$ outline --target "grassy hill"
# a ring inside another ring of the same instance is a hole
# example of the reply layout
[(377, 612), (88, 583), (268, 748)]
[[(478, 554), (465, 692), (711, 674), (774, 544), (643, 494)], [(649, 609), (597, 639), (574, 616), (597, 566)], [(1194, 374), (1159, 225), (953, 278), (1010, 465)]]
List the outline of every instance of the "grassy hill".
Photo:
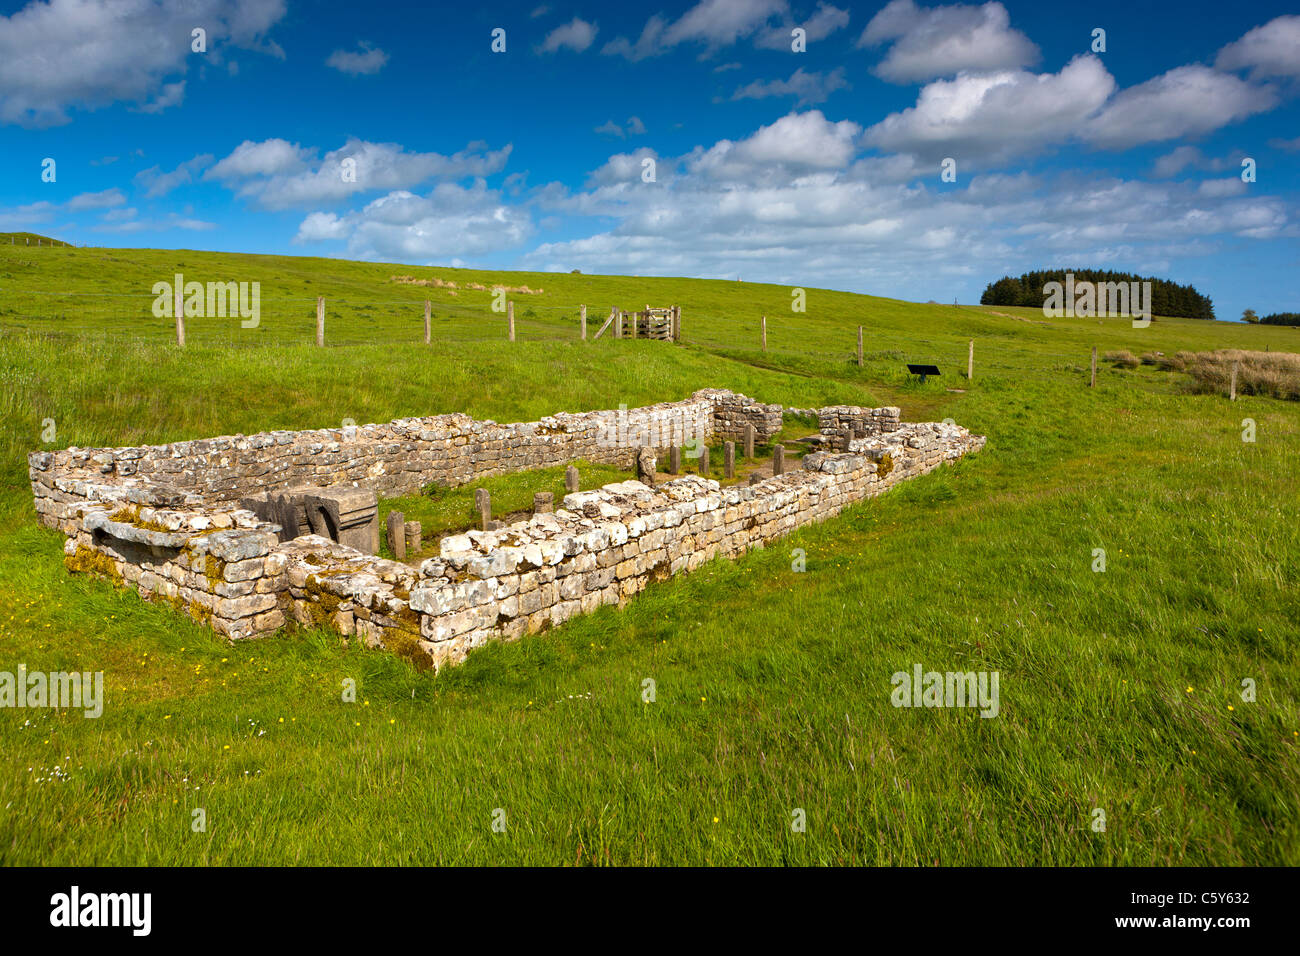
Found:
[[(721, 281), (474, 271), (209, 252), (0, 247), (0, 670), (104, 670), (109, 702), (98, 721), (67, 712), (0, 710), (0, 863), (594, 863), (1215, 864), (1300, 863), (1300, 657), (1296, 641), (1300, 403), (1193, 393), (1179, 371), (1099, 365), (1097, 389), (1087, 388), (1089, 351), (1300, 350), (1299, 330), (1168, 318), (1136, 330), (1125, 320), (1047, 319), (1031, 309), (917, 304), (808, 288), (806, 313), (792, 313), (789, 287)], [(231, 647), (169, 610), (64, 571), (59, 534), (35, 526), (24, 456), (35, 448), (139, 443), (455, 411), (501, 420), (682, 398), (710, 385), (789, 405), (901, 404), (906, 419), (952, 419), (990, 437), (985, 451), (764, 551), (653, 587), (623, 610), (606, 609), (546, 634), (476, 652), (466, 665), (431, 679), (392, 657), (307, 630)], [(187, 349), (174, 347), (172, 320), (153, 317), (151, 287), (179, 272), (191, 280), (261, 282), (261, 321), (187, 319)], [(912, 668), (1000, 671), (1001, 714), (892, 708), (890, 674)], [(587, 304), (592, 334), (612, 306), (682, 305), (684, 344), (578, 339), (578, 304)], [(473, 283), (544, 290), (515, 294), (518, 342)], [(314, 347), (316, 295), (327, 297), (327, 348)], [(902, 364), (935, 361), (944, 373), (920, 386)], [(434, 343), (423, 346), (423, 299), (434, 301)], [(391, 281), (394, 275), (457, 282), (456, 290)], [(854, 362), (857, 325), (865, 326), (865, 367)], [(359, 681), (357, 704), (339, 700), (346, 677)], [(975, 339), (975, 380), (964, 379), (968, 340)], [(791, 549), (806, 551), (807, 572), (791, 570)], [(807, 832), (791, 832), (793, 810), (806, 811)], [(759, 350), (759, 316), (768, 316), (768, 350)], [(657, 702), (642, 703), (644, 679), (656, 681)], [(196, 808), (207, 811), (207, 832), (190, 829)], [(1093, 572), (1095, 548), (1106, 549), (1107, 571)], [(494, 810), (506, 811), (506, 833), (491, 830)], [(1255, 421), (1257, 441), (1242, 442), (1244, 418)], [(1246, 677), (1259, 697), (1242, 701)]]

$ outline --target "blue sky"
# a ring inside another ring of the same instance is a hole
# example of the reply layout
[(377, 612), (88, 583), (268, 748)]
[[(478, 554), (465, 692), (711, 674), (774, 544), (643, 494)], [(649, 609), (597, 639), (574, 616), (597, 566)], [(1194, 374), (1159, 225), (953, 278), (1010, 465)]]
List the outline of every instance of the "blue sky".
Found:
[[(720, 0), (642, 5), (584, 3), (462, 4), (191, 0), (184, 2), (53, 0), (0, 7), (0, 230), (31, 230), (90, 245), (195, 248), (502, 268), (735, 278), (837, 288), (918, 300), (975, 301), (988, 281), (1032, 268), (1073, 265), (1138, 271), (1190, 282), (1214, 299), (1219, 316), (1299, 310), (1300, 16), (1285, 4), (1156, 4), (1141, 2), (933, 4)], [(956, 182), (942, 181), (943, 160), (955, 160)], [(1242, 159), (1254, 160), (1256, 181), (1242, 181)], [(495, 29), (505, 30), (505, 52), (491, 50)], [(42, 181), (44, 159), (56, 161), (54, 182)], [(1105, 52), (1093, 52), (1095, 28), (1105, 30)], [(205, 30), (205, 50), (193, 51), (193, 29)], [(794, 29), (804, 30), (806, 50), (792, 50)]]

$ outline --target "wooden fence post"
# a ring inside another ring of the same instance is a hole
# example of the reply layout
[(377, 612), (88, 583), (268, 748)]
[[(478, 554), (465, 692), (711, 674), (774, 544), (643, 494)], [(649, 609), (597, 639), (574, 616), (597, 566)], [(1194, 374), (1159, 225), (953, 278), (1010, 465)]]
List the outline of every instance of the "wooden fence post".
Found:
[(1091, 363), (1090, 386), (1095, 388), (1096, 380), (1096, 368), (1097, 350), (1096, 346), (1093, 346), (1091, 352)]
[(1237, 395), (1237, 386), (1239, 366), (1239, 361), (1234, 361), (1231, 374), (1230, 395), (1230, 400), (1235, 402)]
[(621, 339), (623, 335), (624, 312), (620, 309), (617, 312), (615, 327), (615, 338)]
[(761, 317), (761, 339), (762, 349), (765, 353), (767, 349), (767, 334), (766, 319), (765, 315)]
[(184, 316), (182, 284), (177, 282), (174, 292), (174, 305), (176, 329), (177, 343), (179, 347), (185, 347), (185, 335)]
[(428, 346), (431, 342), (431, 304), (430, 300), (426, 299), (424, 305), (424, 343)]
[(325, 300), (323, 296), (318, 296), (317, 303), (317, 312), (316, 345), (323, 348), (325, 339)]
[(859, 368), (863, 367), (863, 326), (859, 325), (857, 331), (857, 365)]
[(509, 341), (515, 341), (515, 326), (514, 305), (513, 300), (508, 300), (507, 305), (508, 331)]
[(581, 339), (585, 341), (587, 338), (587, 308), (585, 304), (580, 306), (580, 315)]
[(967, 375), (968, 381), (973, 380), (973, 366), (974, 344), (973, 340), (970, 340), (969, 344), (968, 361), (968, 368)]

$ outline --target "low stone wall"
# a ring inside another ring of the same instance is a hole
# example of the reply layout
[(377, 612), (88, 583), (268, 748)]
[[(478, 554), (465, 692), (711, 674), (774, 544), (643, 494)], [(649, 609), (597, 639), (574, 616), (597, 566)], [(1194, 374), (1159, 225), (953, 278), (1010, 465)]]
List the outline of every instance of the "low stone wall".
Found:
[[(726, 487), (694, 475), (650, 487), (634, 480), (565, 496), (562, 508), (498, 530), (449, 536), (440, 542), (440, 556), (414, 567), (379, 558), (312, 533), (281, 542), (281, 527), (230, 502), (257, 489), (290, 485), (289, 470), (317, 484), (361, 466), (381, 487), (420, 487), (430, 474), (473, 476), (570, 461), (566, 454), (629, 464), (637, 448), (679, 444), (692, 437), (726, 436), (750, 423), (766, 441), (780, 428), (780, 406), (763, 405), (729, 392), (706, 390), (683, 402), (503, 426), (454, 416), (457, 437), (512, 434), (525, 451), (496, 447), (499, 440), (450, 442), (469, 462), (421, 455), (447, 436), (421, 437), (411, 420), (364, 428), (369, 464), (336, 460), (345, 443), (304, 440), (321, 433), (275, 433), (137, 449), (75, 449), (29, 456), (33, 489), (40, 520), (66, 532), (65, 561), (70, 571), (99, 574), (138, 591), (144, 598), (166, 601), (233, 640), (273, 632), (291, 620), (307, 626), (326, 626), (435, 666), (458, 662), (476, 645), (543, 629), (605, 604), (622, 603), (650, 583), (696, 567), (716, 556), (738, 554), (981, 447), (985, 440), (953, 424), (897, 424), (897, 409), (821, 408), (818, 418), (844, 428), (857, 421), (875, 423), (875, 432), (850, 441), (847, 454), (809, 454), (800, 469), (750, 485)], [(219, 456), (216, 478), (201, 474), (200, 456)], [(401, 466), (404, 448), (429, 470), (411, 471)], [(186, 488), (158, 480), (159, 474), (190, 482)], [(396, 429), (417, 435), (409, 441), (391, 441)], [(591, 428), (603, 429), (596, 447)], [(385, 483), (404, 475), (400, 486)]]
[(756, 403), (745, 396), (724, 390), (706, 389), (695, 393), (695, 397), (708, 399), (713, 407), (713, 435), (724, 440), (743, 441), (747, 425), (753, 425), (757, 442), (765, 443), (783, 427), (783, 409), (781, 405)]
[(847, 428), (851, 431), (853, 439), (873, 436), (894, 431), (900, 427), (900, 408), (892, 406), (872, 408), (854, 406), (828, 406), (817, 410), (820, 433), (826, 436), (841, 436)]
[(420, 615), (420, 647), (437, 665), (462, 660), (468, 651), (487, 642), (539, 631), (606, 604), (621, 604), (649, 584), (695, 568), (717, 556), (733, 556), (838, 513), (843, 508), (981, 447), (985, 440), (957, 426), (931, 423), (901, 427), (882, 454), (813, 454), (803, 459), (803, 469), (748, 485), (723, 488), (715, 481), (689, 475), (653, 488), (631, 481), (567, 495), (562, 510), (494, 532), (476, 532), (444, 538), (440, 557), (423, 563), (418, 584), (410, 592), (410, 607)]
[(29, 472), (38, 515), (44, 524), (72, 532), (78, 505), (95, 500), (194, 510), (237, 501), (243, 496), (307, 485), (323, 487), (346, 485), (371, 488), (385, 495), (412, 493), (429, 484), (460, 485), (483, 477), (567, 463), (581, 459), (631, 468), (638, 447), (668, 448), (694, 438), (709, 441), (723, 424), (753, 420), (765, 423), (758, 433), (765, 437), (780, 429), (780, 406), (763, 405), (729, 391), (708, 389), (682, 402), (577, 414), (562, 413), (533, 422), (502, 424), (458, 414), (396, 420), (389, 423), (303, 431), (280, 431), (126, 448), (77, 448), (29, 454)]
[(94, 573), (135, 589), (143, 598), (164, 600), (230, 639), (241, 639), (283, 627), (289, 598), (285, 595), (287, 556), (278, 550), (277, 526), (260, 522), (249, 512), (236, 511), (212, 514), (192, 514), (120, 508), (114, 511), (104, 504), (86, 504), (78, 526), (65, 543), (65, 564), (70, 571)]

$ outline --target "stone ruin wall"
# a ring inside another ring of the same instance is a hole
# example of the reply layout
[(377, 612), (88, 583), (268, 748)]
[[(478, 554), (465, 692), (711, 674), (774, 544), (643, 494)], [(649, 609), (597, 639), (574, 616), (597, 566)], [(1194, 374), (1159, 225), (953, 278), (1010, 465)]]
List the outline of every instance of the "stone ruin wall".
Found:
[[(561, 509), (493, 532), (471, 532), (442, 539), (439, 555), (418, 568), (366, 554), (314, 534), (281, 543), (278, 527), (229, 502), (271, 477), (281, 487), (373, 470), (376, 478), (401, 476), (400, 490), (424, 487), (430, 474), (475, 476), (569, 462), (575, 456), (627, 465), (646, 436), (713, 437), (759, 422), (763, 441), (780, 428), (780, 406), (763, 406), (731, 393), (709, 390), (686, 402), (504, 425), (447, 415), (358, 428), (354, 445), (340, 441), (340, 431), (279, 432), (137, 449), (76, 449), (28, 456), (40, 520), (67, 533), (64, 559), (71, 571), (96, 573), (136, 589), (144, 598), (166, 601), (233, 640), (272, 632), (291, 621), (329, 627), (427, 663), (458, 662), (476, 645), (545, 629), (605, 604), (621, 603), (652, 582), (695, 567), (716, 556), (738, 554), (983, 446), (984, 439), (950, 424), (908, 424), (855, 443), (849, 454), (809, 454), (800, 469), (750, 485), (720, 488), (718, 482), (690, 475), (651, 488), (634, 481), (567, 495)], [(403, 452), (433, 451), (425, 445), (466, 449), (470, 465), (443, 464), (440, 456), (423, 458), (430, 470), (393, 469)], [(197, 489), (237, 481), (209, 499), (174, 482), (192, 473)], [(444, 422), (448, 433), (410, 439), (415, 423)], [(217, 455), (221, 477), (201, 477), (199, 459)], [(605, 427), (601, 458), (593, 451), (592, 420)], [(336, 458), (345, 447), (375, 457), (358, 461)], [(527, 450), (495, 444), (509, 434)], [(884, 409), (881, 418), (897, 420), (897, 409)], [(252, 452), (268, 450), (268, 468)], [(154, 474), (170, 476), (172, 483), (154, 483)]]
[[(389, 423), (305, 431), (278, 431), (138, 447), (70, 449), (29, 454), (29, 470), (38, 514), (43, 523), (69, 531), (68, 521), (87, 500), (120, 500), (152, 507), (198, 509), (235, 501), (249, 493), (282, 490), (299, 485), (368, 487), (384, 495), (414, 493), (432, 482), (455, 487), (483, 477), (568, 463), (580, 459), (630, 468), (638, 446), (668, 447), (694, 437), (707, 441), (716, 434), (715, 415), (723, 403), (697, 394), (690, 400), (636, 408), (550, 416), (535, 422), (501, 424), (456, 414), (398, 420)], [(761, 442), (780, 428), (780, 414), (757, 430)], [(757, 404), (741, 396), (709, 391), (731, 397), (727, 409)]]

